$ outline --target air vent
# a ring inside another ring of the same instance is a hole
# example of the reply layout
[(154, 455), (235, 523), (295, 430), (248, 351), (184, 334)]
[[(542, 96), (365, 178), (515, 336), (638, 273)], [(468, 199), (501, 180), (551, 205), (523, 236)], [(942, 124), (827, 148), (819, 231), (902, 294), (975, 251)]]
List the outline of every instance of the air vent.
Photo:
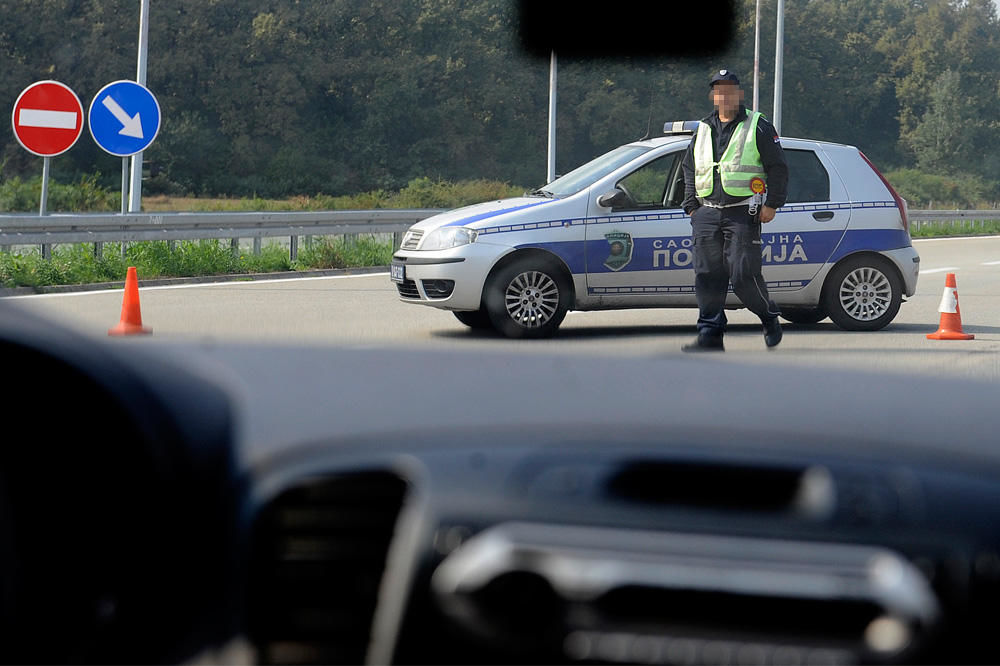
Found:
[(809, 467), (740, 465), (693, 462), (638, 461), (624, 466), (608, 482), (607, 491), (612, 497), (638, 503), (731, 511), (768, 513), (789, 512), (811, 517), (825, 517), (833, 510), (834, 484), (830, 473), (823, 467)]
[(421, 298), (414, 280), (406, 280), (405, 282), (396, 284), (400, 296), (404, 298), (418, 299)]
[(269, 664), (364, 663), (379, 586), (389, 547), (406, 490), (406, 482), (394, 473), (374, 471), (326, 477), (305, 482), (281, 494), (261, 511), (254, 526), (253, 558), (249, 586), (249, 634), (258, 652), (257, 662)]

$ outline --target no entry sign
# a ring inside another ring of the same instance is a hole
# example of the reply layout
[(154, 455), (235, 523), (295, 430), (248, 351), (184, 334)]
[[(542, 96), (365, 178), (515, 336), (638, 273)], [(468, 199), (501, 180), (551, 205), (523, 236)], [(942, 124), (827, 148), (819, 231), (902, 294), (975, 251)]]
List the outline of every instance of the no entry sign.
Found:
[(73, 146), (83, 132), (83, 107), (77, 95), (66, 85), (56, 81), (40, 81), (29, 86), (20, 94), (15, 103), (12, 116), (13, 130), (18, 141), (29, 152), (44, 157), (59, 155)]

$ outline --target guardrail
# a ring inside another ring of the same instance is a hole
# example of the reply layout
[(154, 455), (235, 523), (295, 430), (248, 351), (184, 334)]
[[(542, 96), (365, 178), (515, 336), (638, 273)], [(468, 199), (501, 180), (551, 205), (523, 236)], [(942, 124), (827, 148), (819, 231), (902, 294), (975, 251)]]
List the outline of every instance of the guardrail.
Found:
[(254, 252), (260, 252), (260, 239), (268, 237), (288, 237), (291, 259), (296, 260), (299, 236), (378, 234), (393, 234), (394, 249), (398, 247), (402, 234), (413, 224), (441, 211), (437, 209), (379, 209), (375, 210), (279, 212), (161, 213), (12, 215), (0, 215), (0, 246), (23, 245), (41, 245), (45, 257), (51, 245), (62, 243), (94, 243), (98, 255), (103, 242), (168, 241), (199, 239), (231, 239), (235, 250), (242, 238), (254, 238)]
[(929, 224), (947, 223), (953, 226), (965, 225), (970, 227), (985, 226), (985, 222), (1000, 219), (1000, 209), (972, 210), (911, 210), (907, 212), (911, 228), (916, 230)]
[[(394, 250), (399, 247), (402, 234), (412, 224), (442, 211), (438, 209), (378, 209), (376, 210), (263, 212), (84, 214), (0, 215), (0, 248), (15, 245), (41, 245), (43, 256), (48, 256), (51, 245), (62, 243), (93, 243), (99, 255), (104, 242), (129, 242), (154, 240), (231, 239), (234, 250), (238, 250), (239, 239), (253, 238), (255, 254), (260, 252), (260, 239), (270, 237), (288, 237), (291, 260), (297, 259), (298, 238), (329, 235), (393, 234)], [(911, 228), (917, 229), (931, 223), (971, 224), (1000, 219), (1000, 209), (983, 210), (909, 210)]]

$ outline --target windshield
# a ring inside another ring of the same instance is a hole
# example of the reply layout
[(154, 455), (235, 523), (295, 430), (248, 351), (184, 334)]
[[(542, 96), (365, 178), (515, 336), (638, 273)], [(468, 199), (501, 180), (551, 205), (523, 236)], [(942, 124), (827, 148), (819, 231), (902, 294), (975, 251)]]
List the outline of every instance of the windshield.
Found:
[(588, 187), (598, 180), (642, 154), (653, 148), (649, 146), (628, 145), (617, 148), (596, 158), (565, 175), (558, 178), (544, 187), (543, 191), (555, 196), (567, 196), (578, 192)]

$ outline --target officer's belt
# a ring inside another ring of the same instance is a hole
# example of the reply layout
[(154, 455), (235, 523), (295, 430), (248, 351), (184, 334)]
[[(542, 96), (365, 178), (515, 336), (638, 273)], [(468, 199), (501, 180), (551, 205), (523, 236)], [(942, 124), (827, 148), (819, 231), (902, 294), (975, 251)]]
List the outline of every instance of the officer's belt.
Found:
[(743, 200), (734, 203), (724, 204), (720, 204), (713, 202), (702, 200), (702, 205), (713, 208), (721, 209), (740, 206), (748, 205), (754, 197), (750, 197)]

